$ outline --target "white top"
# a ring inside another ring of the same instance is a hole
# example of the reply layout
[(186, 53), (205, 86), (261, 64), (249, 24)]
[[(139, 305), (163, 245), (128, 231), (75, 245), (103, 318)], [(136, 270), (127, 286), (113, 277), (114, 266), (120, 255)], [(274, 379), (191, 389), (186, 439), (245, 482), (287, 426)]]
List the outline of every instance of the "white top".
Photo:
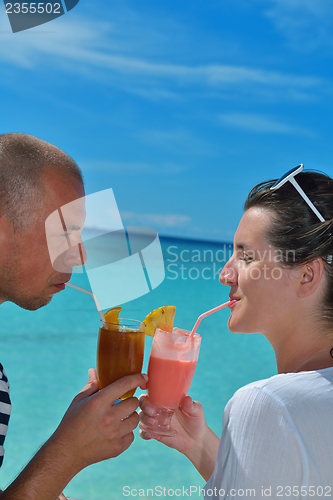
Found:
[(298, 373), (279, 374), (268, 379), (252, 383), (238, 390), (227, 404), (223, 416), (223, 429), (214, 473), (204, 488), (205, 499), (218, 498), (274, 498), (308, 499), (333, 498), (333, 367), (322, 370)]

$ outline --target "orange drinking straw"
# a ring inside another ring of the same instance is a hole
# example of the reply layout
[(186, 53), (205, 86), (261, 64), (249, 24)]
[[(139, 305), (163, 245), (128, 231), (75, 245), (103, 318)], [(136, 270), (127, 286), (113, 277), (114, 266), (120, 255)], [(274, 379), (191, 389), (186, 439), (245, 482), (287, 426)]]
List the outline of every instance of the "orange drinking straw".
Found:
[(236, 300), (231, 300), (208, 311), (199, 316), (190, 334), (190, 336), (193, 336), (195, 333), (199, 325), (203, 318), (221, 309), (237, 302)]

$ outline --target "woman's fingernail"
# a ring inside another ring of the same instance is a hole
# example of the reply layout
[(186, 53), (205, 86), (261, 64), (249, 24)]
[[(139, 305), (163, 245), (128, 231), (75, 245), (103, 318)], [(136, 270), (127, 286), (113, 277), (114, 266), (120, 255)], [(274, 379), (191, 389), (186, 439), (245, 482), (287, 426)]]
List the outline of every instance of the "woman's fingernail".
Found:
[(157, 421), (156, 420), (155, 418), (149, 417), (147, 419), (147, 423), (150, 425), (155, 425)]
[(150, 406), (146, 406), (144, 409), (144, 411), (147, 415), (152, 416), (154, 416), (155, 412), (155, 409), (154, 408)]
[(148, 380), (148, 375), (147, 374), (143, 374), (142, 372), (142, 375), (147, 383)]

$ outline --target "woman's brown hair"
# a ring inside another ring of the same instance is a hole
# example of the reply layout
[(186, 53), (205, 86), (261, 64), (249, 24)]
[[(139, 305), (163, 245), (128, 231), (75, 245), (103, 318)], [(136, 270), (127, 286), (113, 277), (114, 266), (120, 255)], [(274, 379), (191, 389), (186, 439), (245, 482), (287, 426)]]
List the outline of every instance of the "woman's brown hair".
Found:
[(281, 266), (292, 267), (304, 264), (319, 257), (323, 259), (327, 281), (327, 292), (324, 299), (322, 316), (331, 326), (333, 322), (333, 192), (333, 179), (322, 173), (310, 171), (304, 171), (296, 176), (297, 182), (324, 218), (326, 222), (321, 222), (290, 182), (286, 182), (282, 187), (276, 190), (269, 189), (274, 185), (276, 180), (267, 181), (259, 184), (252, 189), (247, 198), (244, 205), (245, 211), (252, 207), (264, 207), (272, 213), (272, 220), (266, 236), (267, 242), (279, 251)]

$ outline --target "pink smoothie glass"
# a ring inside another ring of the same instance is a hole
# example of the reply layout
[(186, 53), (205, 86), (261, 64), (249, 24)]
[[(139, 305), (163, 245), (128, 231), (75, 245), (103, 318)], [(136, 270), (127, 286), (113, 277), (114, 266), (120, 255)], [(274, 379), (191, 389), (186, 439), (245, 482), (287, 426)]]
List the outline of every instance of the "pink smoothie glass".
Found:
[(186, 395), (190, 387), (196, 367), (200, 348), (201, 338), (199, 334), (190, 335), (190, 332), (175, 327), (171, 333), (160, 329), (156, 329), (151, 349), (148, 368), (148, 375), (147, 392), (149, 401), (156, 407), (156, 414), (153, 418), (157, 419), (157, 424), (151, 425), (140, 424), (140, 428), (152, 435), (174, 436), (178, 433), (170, 426), (172, 415), (179, 406)]

